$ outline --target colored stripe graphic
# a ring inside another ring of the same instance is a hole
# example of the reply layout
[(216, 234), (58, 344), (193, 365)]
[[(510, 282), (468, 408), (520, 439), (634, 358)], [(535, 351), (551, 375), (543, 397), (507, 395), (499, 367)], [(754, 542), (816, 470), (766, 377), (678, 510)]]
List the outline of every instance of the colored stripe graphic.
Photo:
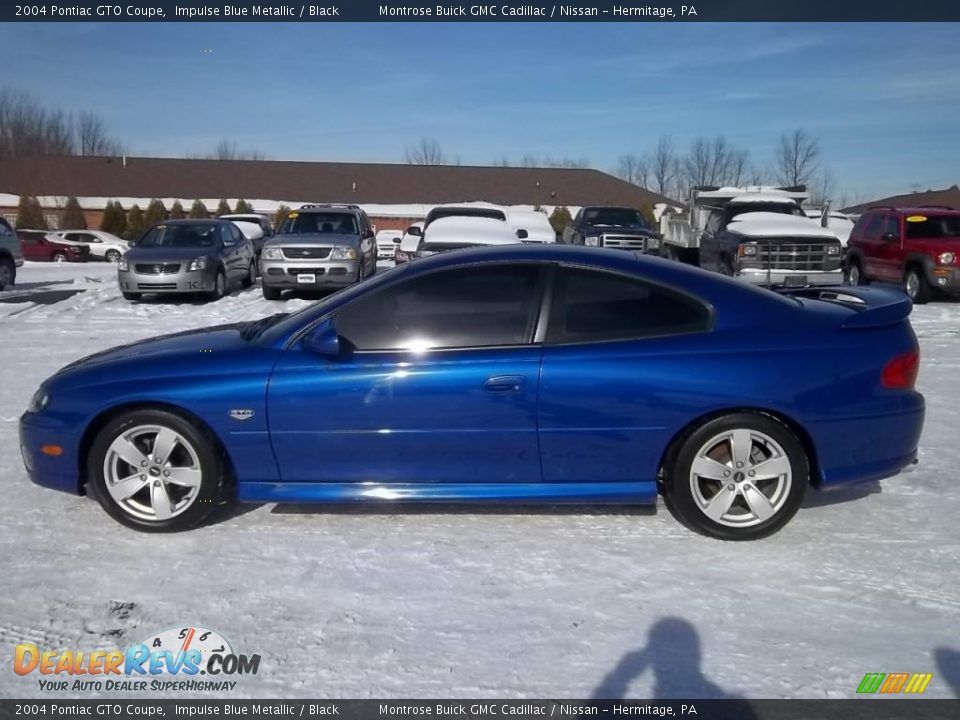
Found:
[(866, 673), (856, 691), (858, 693), (876, 693), (885, 677), (885, 673)]
[(932, 677), (932, 673), (914, 673), (904, 689), (904, 693), (912, 693), (916, 694), (924, 692)]
[(909, 676), (909, 673), (890, 673), (878, 692), (888, 694), (899, 693)]

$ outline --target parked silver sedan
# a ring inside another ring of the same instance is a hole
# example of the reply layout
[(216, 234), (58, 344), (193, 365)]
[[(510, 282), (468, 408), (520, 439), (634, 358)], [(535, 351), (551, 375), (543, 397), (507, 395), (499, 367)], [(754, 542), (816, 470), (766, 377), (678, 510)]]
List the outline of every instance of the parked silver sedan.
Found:
[(221, 220), (201, 220), (191, 219), (166, 221), (152, 227), (123, 255), (118, 264), (118, 279), (123, 298), (133, 301), (148, 293), (172, 294), (205, 293), (212, 301), (223, 297), (231, 284), (239, 282), (245, 287), (253, 285), (256, 278), (256, 263), (252, 242), (244, 236), (233, 222)]

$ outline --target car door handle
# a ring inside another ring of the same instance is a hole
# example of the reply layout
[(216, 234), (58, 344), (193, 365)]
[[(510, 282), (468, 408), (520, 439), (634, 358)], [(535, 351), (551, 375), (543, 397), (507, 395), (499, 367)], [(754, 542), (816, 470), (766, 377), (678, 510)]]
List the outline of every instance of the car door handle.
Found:
[(495, 376), (488, 379), (484, 385), (484, 389), (489, 392), (496, 393), (501, 393), (518, 392), (524, 387), (526, 380), (525, 376), (513, 375), (507, 375), (505, 376)]

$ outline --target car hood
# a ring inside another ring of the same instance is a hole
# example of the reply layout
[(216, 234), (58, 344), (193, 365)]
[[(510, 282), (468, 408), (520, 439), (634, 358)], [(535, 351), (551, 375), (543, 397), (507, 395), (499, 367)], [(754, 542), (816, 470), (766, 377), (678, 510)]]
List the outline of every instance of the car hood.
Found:
[(55, 376), (56, 377), (78, 370), (120, 361), (150, 358), (172, 355), (189, 356), (227, 351), (247, 346), (241, 334), (247, 323), (237, 323), (228, 325), (192, 330), (143, 340), (104, 351), (82, 358), (62, 368)]
[(265, 247), (321, 247), (340, 246), (353, 247), (357, 246), (359, 239), (357, 235), (327, 233), (287, 234), (274, 237), (266, 243)]
[(828, 228), (823, 228), (818, 221), (804, 217), (768, 212), (750, 212), (739, 215), (727, 225), (727, 230), (732, 233), (751, 238), (806, 238), (827, 241), (840, 242), (836, 234)]
[(147, 263), (186, 262), (201, 256), (213, 256), (217, 254), (216, 248), (210, 247), (197, 247), (173, 248), (147, 248), (133, 247), (124, 255), (129, 262)]

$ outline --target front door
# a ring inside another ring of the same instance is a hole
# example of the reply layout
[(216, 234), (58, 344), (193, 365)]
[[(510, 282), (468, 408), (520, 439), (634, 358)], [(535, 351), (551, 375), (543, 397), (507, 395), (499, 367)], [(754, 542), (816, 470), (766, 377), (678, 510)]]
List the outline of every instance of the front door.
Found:
[(285, 352), (274, 371), (268, 391), (269, 424), (274, 449), (284, 482), (463, 483), (528, 483), (541, 481), (537, 423), (537, 401), (542, 350), (533, 340), (541, 296), (540, 269), (534, 264), (505, 264), (481, 268), (452, 268), (417, 276), (359, 298), (336, 312), (332, 321), (340, 337), (341, 357), (323, 359), (296, 344)]

